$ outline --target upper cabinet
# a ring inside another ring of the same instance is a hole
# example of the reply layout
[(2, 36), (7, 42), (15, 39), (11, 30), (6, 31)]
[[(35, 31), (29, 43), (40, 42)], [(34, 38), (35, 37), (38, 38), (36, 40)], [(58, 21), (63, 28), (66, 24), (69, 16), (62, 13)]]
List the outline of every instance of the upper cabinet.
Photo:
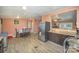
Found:
[(59, 28), (70, 30), (76, 29), (76, 13), (77, 15), (76, 11), (75, 9), (75, 11), (71, 11), (66, 13), (60, 14), (58, 15), (60, 19), (59, 24)]
[(56, 15), (52, 17), (52, 27), (54, 28), (58, 28), (70, 30), (76, 29), (76, 19), (77, 15), (76, 17), (77, 12), (76, 14), (77, 11), (75, 10), (73, 11), (72, 11), (60, 14)]
[(51, 15), (45, 15), (43, 16), (42, 17), (41, 22), (51, 22)]

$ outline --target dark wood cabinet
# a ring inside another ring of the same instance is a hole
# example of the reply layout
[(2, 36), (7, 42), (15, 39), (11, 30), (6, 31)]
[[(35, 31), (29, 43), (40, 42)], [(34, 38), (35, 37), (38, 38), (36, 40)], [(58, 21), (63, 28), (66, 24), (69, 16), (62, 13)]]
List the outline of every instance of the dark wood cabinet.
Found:
[(63, 46), (63, 43), (66, 37), (68, 37), (68, 35), (59, 34), (50, 32), (48, 32), (48, 40), (52, 41), (53, 42)]

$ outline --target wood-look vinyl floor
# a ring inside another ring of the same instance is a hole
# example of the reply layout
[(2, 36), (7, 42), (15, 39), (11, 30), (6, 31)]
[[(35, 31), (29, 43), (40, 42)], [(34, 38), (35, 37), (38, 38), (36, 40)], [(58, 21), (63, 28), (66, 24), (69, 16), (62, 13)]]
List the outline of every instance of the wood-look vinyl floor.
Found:
[(38, 39), (37, 35), (30, 35), (28, 37), (20, 38), (22, 37), (18, 38), (9, 39), (8, 42), (8, 47), (7, 51), (4, 52), (6, 53), (63, 53), (64, 51), (63, 52), (63, 47), (50, 41), (44, 42), (43, 42), (39, 40)]

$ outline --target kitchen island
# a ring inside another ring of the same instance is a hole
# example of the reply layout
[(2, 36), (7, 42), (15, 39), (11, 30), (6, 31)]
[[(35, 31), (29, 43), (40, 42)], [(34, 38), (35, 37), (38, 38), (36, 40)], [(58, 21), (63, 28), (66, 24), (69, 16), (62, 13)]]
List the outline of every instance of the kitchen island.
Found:
[(74, 30), (67, 30), (55, 28), (54, 28), (48, 32), (48, 40), (52, 41), (53, 42), (62, 46), (63, 46), (63, 43), (65, 39), (66, 38), (70, 36), (73, 36), (74, 37), (76, 33), (76, 31)]

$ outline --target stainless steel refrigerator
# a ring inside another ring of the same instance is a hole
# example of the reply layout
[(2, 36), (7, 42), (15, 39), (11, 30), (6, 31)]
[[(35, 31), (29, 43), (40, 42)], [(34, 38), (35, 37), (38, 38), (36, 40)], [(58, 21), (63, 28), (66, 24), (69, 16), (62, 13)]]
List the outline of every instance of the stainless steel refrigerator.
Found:
[(44, 42), (48, 40), (48, 32), (50, 29), (50, 22), (46, 22), (44, 23), (40, 23), (39, 27), (40, 31), (39, 30), (38, 36), (39, 40), (44, 41)]

